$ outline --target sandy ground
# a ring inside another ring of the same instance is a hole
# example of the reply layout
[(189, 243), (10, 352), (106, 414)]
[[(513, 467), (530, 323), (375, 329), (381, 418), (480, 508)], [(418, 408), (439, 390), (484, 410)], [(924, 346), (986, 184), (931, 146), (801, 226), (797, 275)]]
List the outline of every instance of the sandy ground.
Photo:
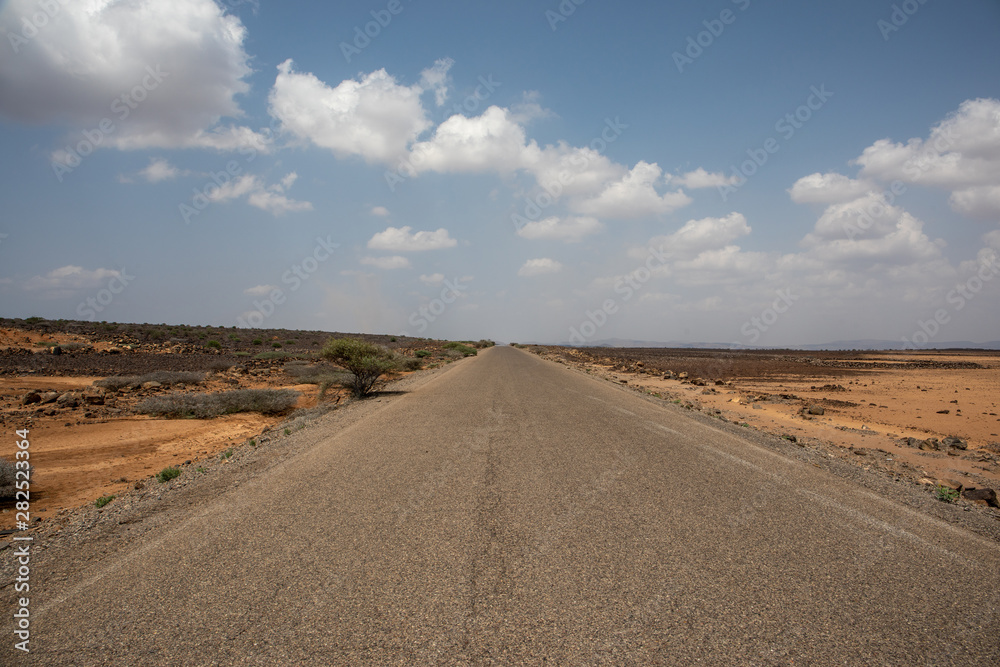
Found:
[[(982, 369), (902, 368), (897, 354), (885, 359), (876, 353), (859, 355), (855, 361), (865, 364), (875, 362), (891, 366), (842, 375), (832, 380), (827, 376), (774, 376), (728, 380), (723, 385), (706, 378), (704, 386), (691, 383), (701, 378), (663, 379), (659, 372), (626, 372), (594, 361), (589, 356), (570, 349), (559, 356), (586, 371), (695, 408), (779, 436), (792, 436), (801, 444), (828, 446), (832, 455), (854, 460), (858, 465), (881, 468), (892, 474), (914, 477), (926, 484), (945, 483), (954, 486), (1000, 489), (1000, 416), (1000, 354), (906, 355), (906, 360), (978, 362)], [(967, 441), (968, 450), (925, 451), (902, 444), (904, 438), (943, 440), (952, 435)], [(802, 408), (814, 405), (824, 408), (823, 416), (802, 415)]]
[[(60, 512), (93, 502), (102, 496), (119, 494), (137, 484), (156, 483), (151, 477), (168, 466), (219, 457), (227, 448), (247, 441), (282, 421), (282, 417), (247, 413), (206, 420), (194, 419), (173, 420), (131, 415), (119, 417), (83, 417), (79, 409), (50, 416), (34, 415), (27, 420), (9, 419), (0, 427), (0, 456), (13, 460), (15, 451), (15, 431), (26, 426), (30, 429), (31, 459), (35, 472), (31, 485), (31, 511), (33, 517), (51, 518)], [(10, 410), (27, 391), (67, 391), (88, 389), (96, 377), (28, 377), (0, 378), (0, 404)], [(317, 405), (318, 388), (314, 386), (258, 382), (241, 382), (240, 387), (290, 388), (303, 393), (295, 407), (308, 408)], [(11, 529), (15, 522), (13, 503), (7, 502), (0, 511), (0, 529)], [(213, 379), (198, 389), (205, 392), (233, 389), (232, 384)], [(336, 391), (327, 393), (330, 400), (337, 401)]]

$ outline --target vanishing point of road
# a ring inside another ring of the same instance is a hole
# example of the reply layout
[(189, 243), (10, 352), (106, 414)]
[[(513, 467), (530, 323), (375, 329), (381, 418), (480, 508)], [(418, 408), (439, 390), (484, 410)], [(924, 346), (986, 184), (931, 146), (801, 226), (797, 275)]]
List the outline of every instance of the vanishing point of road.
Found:
[(588, 664), (805, 664), (986, 665), (1000, 662), (1000, 549), (995, 543), (877, 495), (847, 480), (753, 444), (740, 433), (515, 349), (500, 346), (454, 365), (408, 393), (387, 398), (360, 421), (319, 438), (317, 445), (193, 510), (190, 516), (88, 566), (86, 577), (64, 583), (36, 601), (34, 651), (23, 664), (91, 665)]

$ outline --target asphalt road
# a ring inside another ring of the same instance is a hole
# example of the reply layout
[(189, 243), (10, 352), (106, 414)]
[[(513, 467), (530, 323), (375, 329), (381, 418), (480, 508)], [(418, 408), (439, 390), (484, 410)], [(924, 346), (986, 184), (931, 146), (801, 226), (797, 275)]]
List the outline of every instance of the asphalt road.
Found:
[(809, 465), (783, 457), (719, 427), (516, 349), (495, 347), (460, 363), (410, 393), (376, 405), (369, 416), (194, 512), (190, 517), (88, 567), (88, 575), (36, 601), (32, 664), (206, 665), (361, 664), (727, 664), (894, 664), (898, 665), (997, 664), (1000, 657), (1000, 549), (996, 544), (895, 503)]

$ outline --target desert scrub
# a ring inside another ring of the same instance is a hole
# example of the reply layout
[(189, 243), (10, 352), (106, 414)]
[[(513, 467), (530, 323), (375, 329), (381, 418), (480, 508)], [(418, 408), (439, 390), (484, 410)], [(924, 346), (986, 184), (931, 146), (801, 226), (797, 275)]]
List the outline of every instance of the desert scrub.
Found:
[(160, 471), (156, 476), (156, 478), (160, 483), (164, 483), (180, 476), (181, 472), (177, 467), (167, 467)]
[(460, 353), (463, 357), (474, 356), (478, 354), (477, 350), (462, 343), (453, 341), (445, 344), (443, 347), (446, 349), (453, 350)]
[(285, 389), (281, 390), (263, 389), (242, 389), (213, 394), (171, 394), (146, 398), (135, 407), (139, 413), (175, 418), (211, 418), (229, 414), (248, 412), (258, 412), (269, 415), (283, 413), (292, 409), (300, 395), (297, 391)]
[(347, 370), (351, 375), (344, 385), (358, 397), (364, 397), (375, 391), (385, 380), (388, 375), (397, 368), (397, 358), (393, 352), (379, 345), (356, 339), (344, 338), (329, 340), (322, 350), (322, 356)]
[[(24, 481), (22, 476), (21, 480), (17, 480), (17, 470), (15, 462), (0, 457), (0, 499), (5, 499), (14, 498), (17, 490), (16, 485), (17, 481)], [(31, 478), (34, 468), (29, 465), (28, 472), (28, 477)]]
[(210, 348), (221, 349), (222, 345), (219, 341), (212, 339), (214, 340), (210, 340), (206, 343), (206, 347)]
[(95, 386), (109, 390), (114, 391), (129, 387), (137, 387), (147, 382), (155, 381), (165, 386), (176, 384), (199, 384), (205, 379), (205, 374), (200, 372), (178, 371), (157, 371), (139, 376), (113, 376), (93, 382)]
[(427, 350), (418, 350), (414, 353), (417, 358), (423, 358), (427, 357), (432, 356), (433, 353)]
[(114, 495), (104, 495), (97, 499), (94, 504), (98, 509), (102, 508), (114, 500), (117, 497)]

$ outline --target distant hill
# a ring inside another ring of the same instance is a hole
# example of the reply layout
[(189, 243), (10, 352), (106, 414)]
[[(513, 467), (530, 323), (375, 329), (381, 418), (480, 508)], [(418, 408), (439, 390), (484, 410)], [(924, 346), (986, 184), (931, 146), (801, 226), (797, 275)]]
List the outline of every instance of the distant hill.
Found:
[[(689, 349), (783, 349), (815, 351), (872, 350), (898, 350), (909, 349), (902, 341), (871, 339), (836, 341), (828, 343), (776, 347), (760, 346), (750, 346), (737, 343), (719, 343), (679, 342), (675, 341), (665, 342), (613, 338), (591, 342), (582, 346), (564, 342), (559, 344), (568, 347), (606, 347), (629, 348), (666, 348)], [(976, 343), (969, 341), (933, 341), (927, 345), (917, 346), (917, 349), (967, 349), (1000, 350), (1000, 340), (984, 343)]]

